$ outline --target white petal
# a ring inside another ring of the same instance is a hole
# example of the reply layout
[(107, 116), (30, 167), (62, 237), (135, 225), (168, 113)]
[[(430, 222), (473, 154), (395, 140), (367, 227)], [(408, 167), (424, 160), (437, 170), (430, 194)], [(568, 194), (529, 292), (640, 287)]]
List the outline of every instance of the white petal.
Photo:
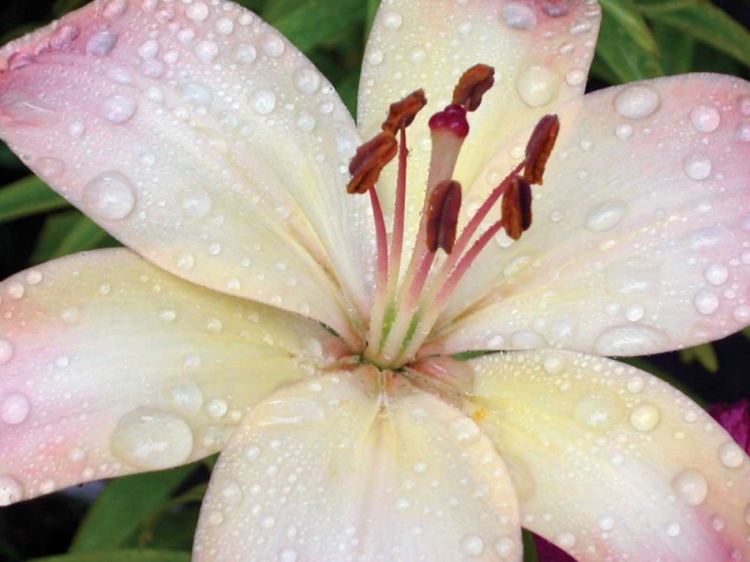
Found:
[(202, 511), (194, 551), (195, 560), (241, 560), (248, 562), (356, 561), (361, 562), (433, 562), (521, 560), (521, 549), (515, 497), (502, 461), (472, 420), (432, 396), (392, 380), (389, 396), (380, 395), (371, 371), (332, 375), (280, 391), (258, 406), (248, 417), (219, 458)]
[[(278, 387), (303, 378), (325, 362), (327, 353), (336, 352), (336, 341), (316, 323), (273, 308), (203, 289), (159, 270), (130, 251), (120, 249), (99, 251), (61, 259), (15, 275), (0, 285), (0, 504), (29, 498), (84, 481), (170, 467), (203, 457), (220, 449), (247, 410)], [(9, 498), (10, 481), (18, 492)]]
[(494, 441), (511, 472), (522, 507), (522, 524), (565, 549), (581, 562), (609, 560), (630, 561), (694, 562), (747, 560), (750, 555), (750, 519), (750, 462), (744, 452), (708, 414), (676, 389), (646, 373), (611, 360), (568, 352), (541, 351), (498, 354), (471, 361), (476, 377), (472, 398), (474, 418)]

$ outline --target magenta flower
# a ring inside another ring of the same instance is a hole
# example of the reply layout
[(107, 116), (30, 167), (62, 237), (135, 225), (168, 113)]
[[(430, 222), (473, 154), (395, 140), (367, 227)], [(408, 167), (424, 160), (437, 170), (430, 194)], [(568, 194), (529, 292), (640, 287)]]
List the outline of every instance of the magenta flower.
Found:
[[(601, 13), (595, 1), (385, 0), (375, 21), (362, 70), (358, 129), (328, 82), (290, 43), (249, 11), (220, 0), (110, 0), (96, 2), (0, 51), (0, 134), (36, 173), (130, 248), (75, 255), (13, 276), (0, 286), (0, 501), (5, 505), (89, 480), (172, 467), (221, 451), (202, 510), (193, 556), (196, 561), (392, 561), (521, 560), (521, 525), (547, 538), (579, 560), (721, 561), (750, 559), (750, 464), (745, 453), (711, 417), (678, 391), (648, 374), (605, 358), (677, 349), (729, 335), (750, 323), (750, 84), (719, 75), (687, 75), (583, 94)], [(457, 352), (504, 351), (458, 362)], [(406, 99), (384, 123), (390, 104)]]

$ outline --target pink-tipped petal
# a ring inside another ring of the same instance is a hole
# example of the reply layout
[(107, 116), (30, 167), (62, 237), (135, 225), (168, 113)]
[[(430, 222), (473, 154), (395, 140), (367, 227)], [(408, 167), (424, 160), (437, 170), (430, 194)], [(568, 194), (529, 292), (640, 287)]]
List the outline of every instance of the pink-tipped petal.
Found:
[(327, 376), (280, 391), (253, 409), (219, 458), (203, 505), (194, 547), (195, 561), (227, 560), (300, 562), (332, 560), (370, 562), (521, 561), (522, 555), (516, 500), (507, 472), (498, 454), (473, 421), (435, 397), (405, 385), (386, 396), (379, 394), (376, 378), (365, 371)]
[(163, 272), (128, 250), (117, 248), (64, 258), (13, 276), (0, 286), (0, 506), (41, 495), (76, 483), (135, 472), (162, 469), (197, 459), (220, 450), (247, 410), (282, 385), (304, 378), (327, 361), (326, 355), (336, 352), (334, 338), (316, 323), (270, 307), (203, 289)]
[(0, 50), (0, 136), (48, 183), (132, 249), (159, 266), (192, 282), (313, 317), (347, 335), (350, 310), (365, 309), (370, 295), (362, 274), (372, 264), (371, 221), (359, 212), (367, 198), (346, 196), (347, 164), (359, 142), (353, 121), (328, 82), (298, 50), (258, 17), (231, 2), (135, 2), (98, 0), (39, 31)]
[[(407, 223), (413, 236), (422, 206), (430, 156), (429, 118), (452, 101), (453, 90), (462, 74), (477, 63), (495, 67), (495, 84), (484, 96), (480, 108), (469, 116), (471, 130), (465, 142), (453, 177), (463, 185), (471, 185), (487, 162), (520, 132), (562, 104), (583, 94), (597, 36), (601, 12), (595, 0), (470, 0), (462, 2), (453, 0), (389, 0), (381, 3), (366, 49), (359, 94), (358, 120), (365, 138), (375, 135), (391, 104), (414, 90), (423, 88), (429, 103), (408, 130), (408, 142), (411, 149), (408, 168), (409, 198)], [(379, 187), (386, 209), (393, 204), (396, 182), (396, 166), (392, 165), (384, 171)]]
[(547, 350), (498, 354), (470, 361), (475, 373), (475, 385), (468, 402), (482, 430), (493, 439), (512, 476), (521, 503), (522, 525), (555, 543), (581, 562), (597, 561), (726, 562), (750, 558), (750, 459), (719, 425), (686, 396), (655, 377), (612, 360), (575, 353)]
[[(599, 91), (560, 110), (561, 130), (541, 187), (534, 187), (533, 224), (517, 243), (504, 238), (489, 246), (460, 287), (443, 319), (443, 333), (434, 337), (448, 353), (470, 349), (519, 349), (550, 346), (612, 356), (647, 354), (686, 347), (723, 337), (750, 325), (750, 83), (735, 78), (704, 74), (667, 78)], [(480, 182), (470, 189), (467, 198), (478, 202), (490, 186)], [(505, 151), (490, 167), (505, 168), (517, 159)], [(459, 322), (447, 325), (449, 319), (460, 315)]]

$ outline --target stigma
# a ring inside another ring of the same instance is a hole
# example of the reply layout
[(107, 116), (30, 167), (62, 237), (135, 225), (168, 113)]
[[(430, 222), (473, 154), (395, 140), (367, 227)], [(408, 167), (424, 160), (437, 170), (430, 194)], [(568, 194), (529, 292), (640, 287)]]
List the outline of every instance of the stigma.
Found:
[[(547, 162), (554, 148), (560, 126), (558, 116), (548, 114), (538, 122), (528, 141), (523, 158), (493, 190), (472, 216), (462, 225), (459, 220), (464, 187), (452, 177), (465, 140), (470, 133), (469, 114), (480, 109), (484, 95), (494, 84), (494, 68), (480, 64), (470, 68), (462, 75), (454, 89), (451, 104), (433, 114), (428, 121), (431, 143), (431, 154), (425, 194), (419, 226), (409, 259), (404, 259), (405, 211), (408, 155), (407, 129), (427, 104), (425, 91), (417, 90), (391, 106), (379, 134), (359, 147), (349, 166), (351, 178), (346, 191), (351, 194), (369, 195), (375, 224), (377, 255), (376, 285), (362, 358), (382, 368), (401, 369), (418, 360), (418, 352), (459, 283), (494, 236), (502, 230), (517, 241), (532, 225), (533, 185), (542, 185)], [(392, 229), (390, 238), (376, 188), (382, 171), (396, 158), (398, 169)]]

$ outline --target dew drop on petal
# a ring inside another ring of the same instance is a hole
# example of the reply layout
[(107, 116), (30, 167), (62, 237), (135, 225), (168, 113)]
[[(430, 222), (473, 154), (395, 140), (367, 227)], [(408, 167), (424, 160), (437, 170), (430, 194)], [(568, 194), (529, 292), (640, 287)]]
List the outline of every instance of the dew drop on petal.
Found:
[(203, 22), (208, 18), (209, 14), (209, 7), (205, 3), (199, 2), (188, 5), (186, 10), (186, 14), (188, 18), (195, 22)]
[(244, 64), (251, 64), (256, 60), (257, 56), (257, 52), (254, 46), (249, 44), (242, 44), (237, 46), (234, 52), (234, 60), (239, 63)]
[(706, 106), (700, 106), (693, 109), (690, 114), (690, 118), (691, 122), (696, 129), (701, 132), (708, 133), (715, 131), (719, 126), (721, 122), (721, 117), (719, 113), (715, 108)]
[(463, 416), (456, 418), (449, 423), (449, 431), (452, 437), (459, 443), (468, 443), (473, 442), (479, 439), (481, 434), (480, 430), (476, 423), (467, 417)]
[(116, 124), (122, 124), (130, 120), (136, 114), (137, 108), (137, 102), (132, 97), (121, 95), (115, 95), (106, 99), (102, 105), (102, 112), (105, 118), (109, 121)]
[(461, 544), (464, 552), (471, 557), (475, 557), (479, 556), (483, 553), (484, 549), (484, 544), (483, 540), (479, 537), (475, 535), (470, 535), (462, 539)]
[(608, 201), (597, 206), (591, 210), (586, 219), (586, 228), (593, 232), (603, 232), (615, 227), (626, 217), (629, 211), (628, 205), (621, 201)]
[(14, 425), (20, 424), (28, 418), (31, 408), (28, 398), (23, 394), (16, 392), (6, 395), (0, 402), (0, 419), (9, 424)]
[(85, 186), (83, 192), (83, 203), (85, 208), (93, 214), (102, 219), (109, 220), (121, 220), (128, 216), (134, 209), (136, 201), (136, 195), (131, 183), (124, 175), (118, 172), (106, 172), (96, 177)]
[(115, 428), (110, 441), (110, 448), (119, 457), (133, 466), (148, 470), (155, 470), (167, 468), (181, 464), (189, 458), (193, 444), (193, 435), (187, 423), (178, 415), (148, 407), (142, 407), (123, 416)]
[(275, 58), (280, 56), (285, 52), (285, 47), (284, 43), (282, 39), (275, 35), (270, 35), (265, 38), (262, 45), (263, 51), (268, 57)]
[(672, 488), (678, 498), (688, 505), (693, 506), (698, 506), (704, 502), (708, 493), (708, 485), (705, 477), (698, 469), (690, 468), (679, 472), (672, 480)]
[(694, 302), (695, 307), (702, 315), (710, 315), (716, 312), (720, 305), (719, 297), (714, 293), (710, 291), (702, 290), (695, 295)]
[(646, 85), (633, 85), (627, 87), (618, 93), (614, 102), (616, 112), (621, 116), (628, 119), (638, 120), (647, 118), (656, 112), (659, 108), (661, 104), (661, 99), (659, 93), (651, 87)]
[(211, 211), (213, 203), (209, 194), (204, 190), (200, 188), (191, 188), (183, 191), (181, 195), (181, 206), (184, 213), (188, 216), (195, 219), (200, 219), (206, 217)]
[(603, 331), (596, 341), (595, 348), (599, 355), (622, 356), (650, 353), (662, 348), (669, 340), (669, 335), (655, 328), (644, 326), (626, 325), (628, 326), (614, 326)]
[(276, 105), (276, 97), (274, 93), (269, 90), (262, 89), (255, 92), (252, 97), (252, 105), (255, 112), (262, 115), (270, 114), (274, 109)]
[(14, 355), (14, 349), (11, 343), (4, 339), (0, 339), (0, 365), (4, 365), (10, 362)]
[(107, 56), (114, 48), (118, 39), (118, 34), (112, 30), (104, 29), (94, 34), (87, 43), (86, 50), (89, 54), (100, 56)]
[(530, 30), (535, 28), (537, 24), (537, 19), (533, 8), (519, 2), (511, 2), (502, 7), (500, 13), (500, 17), (505, 24), (512, 29), (521, 30)]
[(170, 392), (169, 397), (170, 403), (175, 410), (182, 414), (190, 416), (197, 414), (200, 410), (203, 404), (203, 395), (199, 386), (192, 382), (187, 382), (174, 387)]
[(728, 468), (737, 468), (742, 465), (745, 459), (745, 454), (741, 447), (735, 441), (727, 441), (720, 446), (718, 450), (718, 458), (723, 465)]
[(692, 180), (699, 181), (706, 179), (711, 175), (712, 167), (711, 159), (699, 154), (695, 154), (686, 158), (684, 162), (684, 169), (687, 176)]
[(600, 430), (606, 430), (612, 428), (622, 417), (624, 412), (624, 408), (621, 402), (615, 397), (601, 393), (594, 393), (583, 396), (577, 403), (574, 412), (574, 418), (581, 424), (589, 428)]
[(311, 400), (287, 398), (264, 401), (256, 409), (257, 423), (260, 427), (286, 425), (290, 426), (297, 425), (309, 425), (322, 421), (325, 417), (325, 412), (318, 402)]
[(195, 53), (198, 58), (202, 61), (206, 63), (213, 61), (218, 55), (219, 50), (218, 46), (214, 41), (208, 40), (204, 40), (197, 44), (195, 48)]
[(542, 65), (533, 65), (526, 68), (519, 74), (516, 86), (519, 95), (524, 103), (532, 107), (541, 107), (547, 105), (553, 101), (556, 97), (560, 79), (558, 75), (552, 70)]
[(236, 481), (227, 481), (220, 486), (218, 494), (224, 504), (231, 506), (237, 506), (243, 501), (244, 495), (240, 486)]
[(383, 22), (384, 26), (388, 29), (392, 30), (396, 30), (400, 29), (403, 23), (403, 19), (401, 15), (393, 11), (384, 13)]
[(726, 267), (719, 263), (712, 264), (705, 270), (704, 275), (707, 281), (714, 286), (722, 286), (728, 279), (729, 273)]
[(630, 423), (635, 429), (641, 432), (649, 432), (656, 428), (660, 421), (660, 413), (657, 407), (651, 404), (641, 404), (632, 409), (630, 416)]
[(319, 73), (313, 69), (305, 68), (301, 68), (296, 71), (293, 77), (295, 85), (300, 92), (310, 95), (315, 93), (320, 88), (321, 80)]
[(205, 408), (206, 414), (215, 419), (221, 418), (227, 413), (228, 409), (228, 405), (226, 401), (222, 399), (218, 398), (213, 398), (206, 403)]
[(25, 494), (22, 485), (15, 479), (9, 476), (0, 476), (0, 507), (8, 506), (14, 503), (21, 501), (24, 497)]

